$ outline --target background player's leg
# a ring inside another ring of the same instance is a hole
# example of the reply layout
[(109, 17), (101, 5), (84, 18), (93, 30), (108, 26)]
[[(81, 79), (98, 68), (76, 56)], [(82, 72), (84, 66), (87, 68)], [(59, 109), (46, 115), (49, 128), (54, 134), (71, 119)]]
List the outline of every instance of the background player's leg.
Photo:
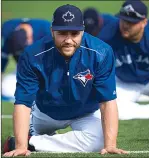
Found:
[(141, 105), (135, 102), (130, 101), (128, 100), (129, 101), (126, 100), (125, 102), (121, 100), (117, 99), (118, 108), (119, 114), (119, 119), (122, 120), (137, 119), (149, 119), (149, 104), (145, 105)]
[(119, 114), (119, 119), (125, 120), (130, 119), (148, 119), (149, 117), (149, 104), (145, 105), (140, 105), (140, 104), (136, 102), (144, 89), (145, 86), (144, 85), (136, 84), (131, 84), (122, 82), (118, 80), (117, 81), (117, 102)]
[(145, 84), (145, 88), (144, 88), (142, 93), (148, 96), (149, 96), (149, 82), (146, 86)]
[(1, 83), (2, 87), (2, 100), (11, 102), (15, 102), (13, 101), (15, 100), (14, 95), (16, 87), (16, 73), (14, 72), (9, 74), (4, 75), (4, 76), (2, 80), (2, 85)]
[[(70, 131), (66, 133), (62, 134), (58, 134), (51, 136), (44, 134), (46, 135), (35, 136), (31, 137), (29, 144), (34, 146), (37, 151), (41, 151), (58, 152), (99, 152), (101, 148), (103, 148), (104, 141), (103, 139), (103, 135), (100, 117), (100, 113), (94, 112), (96, 113), (93, 113), (81, 118), (75, 119), (71, 122), (71, 126), (73, 131)], [(61, 121), (59, 121), (59, 124), (61, 124)], [(58, 127), (61, 128), (61, 126)]]
[(145, 84), (145, 87), (142, 92), (140, 96), (137, 101), (140, 102), (149, 102), (149, 82), (146, 86)]

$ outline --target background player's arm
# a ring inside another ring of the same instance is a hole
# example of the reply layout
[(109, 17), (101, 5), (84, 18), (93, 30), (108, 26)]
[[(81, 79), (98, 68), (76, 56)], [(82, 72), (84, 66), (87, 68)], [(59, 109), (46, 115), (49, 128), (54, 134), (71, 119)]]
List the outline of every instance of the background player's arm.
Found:
[(7, 21), (2, 24), (1, 33), (1, 73), (4, 74), (6, 68), (8, 63), (10, 52), (7, 50), (9, 49), (7, 44), (9, 35), (10, 35), (13, 29), (11, 28), (14, 28), (9, 26), (13, 23), (9, 21), (9, 20)]
[(17, 104), (19, 105), (15, 105), (14, 110), (13, 116), (14, 130), (15, 140), (16, 145), (16, 149), (23, 149), (27, 150), (28, 144), (28, 140), (27, 142), (28, 138), (29, 126), (30, 115), (31, 109), (24, 105)]
[(102, 122), (104, 137), (104, 148), (112, 147), (116, 148), (116, 141), (118, 130), (118, 112), (117, 105), (115, 100), (111, 100), (113, 101), (109, 101), (107, 102), (101, 103), (100, 107), (101, 113)]
[(4, 74), (4, 72), (7, 66), (9, 58), (9, 54), (10, 54), (8, 51), (8, 49), (5, 43), (4, 44), (1, 49), (1, 73)]

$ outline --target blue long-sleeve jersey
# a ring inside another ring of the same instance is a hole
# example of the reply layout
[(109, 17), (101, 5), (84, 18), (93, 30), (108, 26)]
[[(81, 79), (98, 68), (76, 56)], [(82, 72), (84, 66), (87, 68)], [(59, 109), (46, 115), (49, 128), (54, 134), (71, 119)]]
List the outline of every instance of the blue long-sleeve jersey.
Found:
[(81, 45), (76, 51), (67, 64), (64, 58), (57, 49), (52, 39), (52, 42), (49, 37), (46, 37), (39, 41), (38, 41), (31, 46), (27, 47), (25, 51), (19, 59), (17, 70), (17, 86), (15, 94), (15, 104), (23, 104), (29, 107), (31, 107), (34, 100), (36, 101), (37, 106), (40, 110), (42, 112), (55, 119), (62, 120), (71, 119), (85, 115), (85, 114), (93, 112), (99, 108), (99, 103), (115, 99), (116, 98), (115, 79), (115, 61), (112, 49), (111, 47), (99, 39), (88, 34), (84, 33)]
[(2, 33), (2, 54), (1, 58), (2, 64), (1, 71), (4, 72), (8, 62), (9, 56), (12, 52), (9, 52), (7, 48), (9, 46), (6, 46), (6, 42), (9, 37), (11, 34), (20, 24), (26, 22), (24, 23), (30, 24), (33, 29), (33, 42), (34, 42), (49, 34), (50, 34), (50, 29), (51, 23), (49, 21), (40, 19), (33, 19), (24, 18), (20, 19), (12, 19), (7, 21), (3, 23), (2, 28), (1, 35)]
[(113, 16), (112, 20), (109, 15), (109, 17), (110, 23), (102, 28), (102, 29), (98, 36), (99, 38), (109, 44), (112, 48), (115, 54), (116, 62), (116, 76), (120, 79), (125, 82), (134, 83), (146, 84), (149, 83), (149, 20), (144, 30), (144, 33), (142, 38), (140, 42), (136, 43), (134, 43), (130, 41), (123, 38), (120, 31), (119, 26), (119, 19), (115, 17), (115, 19)]

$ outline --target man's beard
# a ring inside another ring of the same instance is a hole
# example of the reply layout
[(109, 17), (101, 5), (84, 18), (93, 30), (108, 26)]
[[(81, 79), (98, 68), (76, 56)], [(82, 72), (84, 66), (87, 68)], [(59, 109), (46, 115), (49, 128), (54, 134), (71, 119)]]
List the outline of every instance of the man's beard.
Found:
[(131, 34), (128, 39), (133, 42), (134, 42), (138, 39), (140, 34), (141, 34), (142, 31), (139, 30), (139, 31), (133, 33), (135, 34)]
[[(56, 44), (54, 36), (53, 39), (55, 43), (56, 47), (60, 53), (62, 55), (66, 58), (70, 58), (72, 55), (73, 57), (73, 55), (80, 46), (81, 44), (81, 42), (79, 43), (74, 42), (74, 44), (64, 43), (63, 43), (59, 45)], [(69, 53), (71, 54), (68, 53), (68, 54), (62, 51), (62, 50), (65, 46), (66, 48), (69, 47), (67, 48), (72, 47), (74, 48), (73, 52)]]

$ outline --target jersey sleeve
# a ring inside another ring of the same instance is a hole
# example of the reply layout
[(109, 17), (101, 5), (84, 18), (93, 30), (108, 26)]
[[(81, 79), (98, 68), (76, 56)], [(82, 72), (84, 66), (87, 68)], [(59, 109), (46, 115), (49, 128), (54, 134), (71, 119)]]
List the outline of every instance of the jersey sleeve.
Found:
[(116, 99), (116, 90), (115, 73), (115, 60), (113, 51), (111, 47), (107, 48), (109, 49), (105, 49), (105, 54), (104, 58), (101, 63), (99, 61), (98, 64), (95, 76), (94, 85), (96, 89), (96, 96), (99, 103)]
[(37, 75), (34, 71), (32, 65), (31, 67), (31, 62), (29, 60), (27, 52), (23, 52), (19, 59), (19, 61), (17, 67), (17, 81), (15, 95), (15, 103), (13, 104), (22, 104), (28, 107), (31, 107), (35, 99), (37, 91), (38, 91), (39, 83)]
[(103, 14), (101, 15), (103, 19), (103, 25), (106, 26), (106, 25), (111, 23), (112, 22), (116, 23), (118, 20), (118, 18), (110, 14)]
[(111, 45), (111, 44), (113, 41), (113, 39), (116, 33), (118, 32), (119, 28), (119, 20), (115, 18), (114, 18), (110, 20), (106, 19), (108, 18), (103, 17), (104, 25), (103, 25), (101, 30), (100, 31), (98, 35), (98, 38), (102, 40), (110, 45)]

